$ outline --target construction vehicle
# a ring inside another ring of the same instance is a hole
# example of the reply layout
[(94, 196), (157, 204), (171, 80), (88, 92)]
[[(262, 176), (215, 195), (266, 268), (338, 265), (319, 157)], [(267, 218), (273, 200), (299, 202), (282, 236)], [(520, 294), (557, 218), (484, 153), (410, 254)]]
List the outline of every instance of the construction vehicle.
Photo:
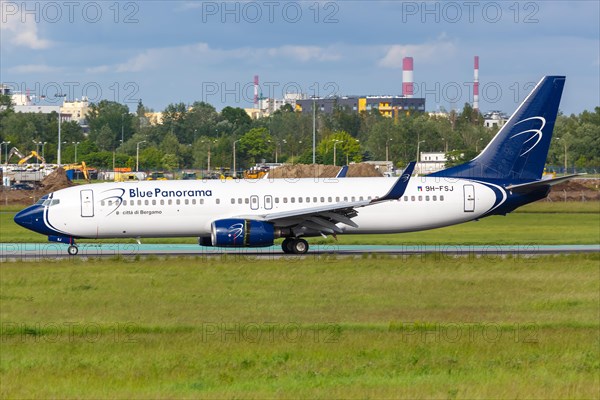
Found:
[[(81, 163), (77, 164), (72, 164), (64, 165), (63, 167), (66, 172), (67, 172), (67, 176), (72, 180), (74, 178), (74, 171), (79, 171), (83, 174), (85, 180), (89, 182), (90, 180), (90, 170), (87, 166), (85, 162), (82, 161)], [(73, 172), (69, 173), (69, 171), (73, 171)]]
[(151, 172), (148, 177), (147, 180), (167, 180), (167, 178), (165, 176), (164, 172)]
[(245, 171), (244, 171), (243, 175), (245, 179), (262, 179), (269, 172), (270, 168), (267, 166), (257, 164), (253, 167)]
[(35, 151), (31, 151), (31, 153), (30, 154), (26, 156), (20, 152), (18, 148), (14, 147), (13, 147), (8, 154), (7, 158), (6, 159), (6, 163), (7, 165), (9, 160), (13, 155), (17, 155), (20, 159), (18, 162), (18, 165), (22, 165), (26, 163), (30, 159), (35, 157), (41, 164), (45, 164), (46, 162), (44, 158)]
[(182, 174), (182, 180), (195, 180), (197, 179), (197, 175), (196, 172), (191, 171), (191, 172), (184, 171)]

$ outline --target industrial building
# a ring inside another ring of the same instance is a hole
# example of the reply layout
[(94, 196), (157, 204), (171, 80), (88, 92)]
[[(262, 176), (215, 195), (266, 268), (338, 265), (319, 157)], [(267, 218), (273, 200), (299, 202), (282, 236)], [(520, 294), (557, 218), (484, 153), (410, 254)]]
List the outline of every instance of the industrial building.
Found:
[(313, 112), (313, 109), (321, 113), (330, 114), (337, 109), (343, 110), (349, 112), (359, 112), (377, 110), (384, 116), (389, 117), (395, 117), (402, 113), (408, 114), (412, 112), (425, 112), (425, 98), (413, 98), (413, 57), (405, 57), (403, 60), (403, 70), (402, 95), (341, 96), (321, 98), (300, 99), (296, 101), (296, 105), (295, 110), (304, 114), (309, 114)]

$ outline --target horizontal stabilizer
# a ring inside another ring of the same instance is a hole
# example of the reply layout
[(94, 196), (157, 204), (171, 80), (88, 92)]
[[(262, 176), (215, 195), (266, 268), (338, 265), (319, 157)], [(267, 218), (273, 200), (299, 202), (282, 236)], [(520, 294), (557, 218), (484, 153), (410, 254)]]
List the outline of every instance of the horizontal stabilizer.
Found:
[(567, 181), (583, 174), (573, 174), (565, 176), (551, 179), (541, 180), (522, 184), (510, 185), (505, 188), (518, 193), (521, 192), (528, 192), (536, 188), (547, 186), (553, 186), (560, 183)]

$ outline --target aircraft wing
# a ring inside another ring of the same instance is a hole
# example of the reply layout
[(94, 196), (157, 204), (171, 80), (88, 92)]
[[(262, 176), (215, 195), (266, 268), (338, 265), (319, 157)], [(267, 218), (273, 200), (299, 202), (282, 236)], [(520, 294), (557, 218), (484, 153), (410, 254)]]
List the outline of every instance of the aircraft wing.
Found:
[(401, 177), (398, 178), (388, 192), (383, 196), (367, 200), (351, 202), (340, 202), (321, 206), (255, 215), (247, 215), (237, 216), (238, 218), (253, 219), (271, 222), (282, 227), (291, 227), (295, 234), (300, 235), (309, 231), (316, 231), (322, 234), (329, 234), (340, 233), (343, 231), (335, 224), (342, 223), (356, 228), (359, 226), (351, 219), (358, 215), (358, 208), (370, 206), (381, 202), (399, 199), (404, 193), (408, 185), (410, 178), (416, 163), (411, 161)]

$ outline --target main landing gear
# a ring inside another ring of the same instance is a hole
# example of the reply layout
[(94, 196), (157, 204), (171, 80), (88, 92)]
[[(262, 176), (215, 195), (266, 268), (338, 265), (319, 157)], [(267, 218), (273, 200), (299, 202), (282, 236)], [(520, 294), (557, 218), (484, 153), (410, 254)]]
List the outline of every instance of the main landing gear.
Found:
[(306, 254), (309, 248), (308, 242), (304, 239), (300, 238), (288, 238), (283, 239), (282, 246), (282, 250), (287, 254)]
[(67, 250), (69, 255), (74, 256), (78, 254), (78, 247), (75, 245), (73, 244), (69, 246)]

